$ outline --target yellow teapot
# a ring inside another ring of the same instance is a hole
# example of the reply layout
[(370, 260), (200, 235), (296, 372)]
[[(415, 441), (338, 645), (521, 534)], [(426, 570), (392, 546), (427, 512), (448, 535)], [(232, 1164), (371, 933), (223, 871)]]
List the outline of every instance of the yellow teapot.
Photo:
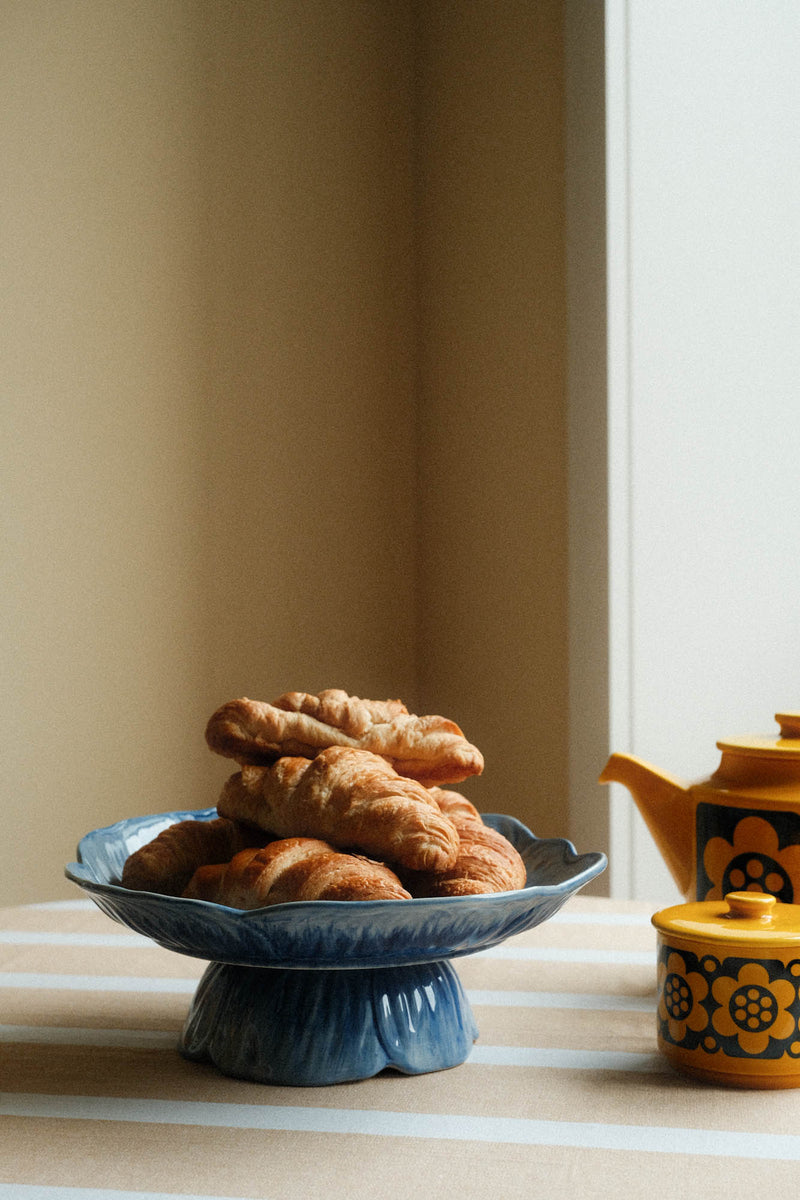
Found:
[(760, 892), (773, 895), (783, 904), (800, 903), (800, 713), (783, 713), (775, 715), (781, 731), (777, 736), (747, 736), (716, 742), (722, 753), (720, 765), (711, 777), (689, 785), (628, 754), (612, 754), (598, 779), (602, 783), (618, 782), (630, 791), (682, 895), (700, 901), (721, 899), (731, 892)]

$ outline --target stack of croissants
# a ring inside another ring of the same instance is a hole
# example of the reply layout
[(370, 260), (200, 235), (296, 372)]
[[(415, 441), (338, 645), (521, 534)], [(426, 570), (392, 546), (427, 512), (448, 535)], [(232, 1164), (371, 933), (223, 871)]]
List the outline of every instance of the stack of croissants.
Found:
[(517, 850), (504, 835), (484, 824), (472, 802), (447, 787), (483, 771), (483, 758), (454, 722), (439, 716), (415, 716), (400, 700), (366, 701), (335, 688), (318, 693), (287, 692), (271, 703), (242, 698), (225, 703), (209, 718), (205, 738), (211, 750), (238, 763), (239, 769), (223, 785), (215, 819), (176, 821), (126, 859), (121, 880), (124, 887), (213, 902), (239, 909), (251, 909), (294, 901), (403, 899), (505, 892), (526, 886), (526, 868)]

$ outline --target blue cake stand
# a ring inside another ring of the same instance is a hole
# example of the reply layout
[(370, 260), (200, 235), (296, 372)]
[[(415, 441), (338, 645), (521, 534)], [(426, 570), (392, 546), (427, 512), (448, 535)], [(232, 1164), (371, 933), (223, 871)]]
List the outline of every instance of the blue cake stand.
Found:
[(170, 950), (209, 961), (192, 1002), (179, 1043), (180, 1052), (190, 1060), (211, 1062), (225, 1075), (271, 1084), (318, 1086), (371, 1077), (387, 1067), (413, 1075), (464, 1063), (479, 1032), (452, 960), (491, 947), (548, 919), (575, 893), (606, 868), (606, 856), (598, 852), (578, 855), (566, 839), (538, 839), (514, 817), (486, 814), (483, 822), (504, 834), (520, 852), (528, 870), (525, 888), (493, 895), (353, 902), (309, 901), (243, 911), (209, 902), (129, 890), (118, 884), (126, 858), (169, 825), (184, 819), (213, 820), (217, 809), (158, 814), (128, 819), (85, 835), (65, 872), (107, 915)]

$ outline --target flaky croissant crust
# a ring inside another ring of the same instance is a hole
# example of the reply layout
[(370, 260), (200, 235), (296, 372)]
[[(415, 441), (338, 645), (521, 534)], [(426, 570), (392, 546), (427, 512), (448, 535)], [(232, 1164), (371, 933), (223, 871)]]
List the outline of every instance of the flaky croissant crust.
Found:
[(335, 746), (323, 750), (313, 759), (283, 757), (271, 766), (244, 766), (225, 783), (217, 805), (220, 815), (258, 826), (276, 837), (301, 836), (321, 838), (340, 848), (354, 848), (373, 857), (417, 870), (444, 869), (456, 860), (460, 839), (453, 823), (440, 809), (430, 791), (412, 779), (400, 776), (383, 758), (364, 750)]
[(439, 716), (415, 716), (400, 700), (366, 701), (337, 688), (318, 693), (286, 692), (271, 704), (244, 698), (223, 704), (208, 721), (205, 737), (211, 749), (238, 762), (242, 768), (227, 780), (217, 803), (217, 819), (177, 821), (127, 859), (120, 881), (129, 888), (215, 900), (240, 909), (299, 899), (359, 899), (473, 895), (519, 889), (527, 884), (523, 858), (503, 835), (483, 823), (477, 808), (447, 785), (483, 770), (483, 759), (455, 723)]
[(504, 835), (484, 824), (477, 809), (464, 797), (452, 791), (432, 787), (431, 792), (440, 808), (453, 822), (459, 834), (459, 849), (455, 861), (446, 868), (436, 871), (414, 872), (402, 872), (403, 882), (412, 894), (419, 897), (456, 896), (496, 893), (524, 888), (527, 881), (527, 871), (524, 862), (516, 849)]
[(263, 849), (247, 849), (240, 852), (227, 864), (204, 866), (196, 871), (182, 895), (187, 898), (208, 900), (235, 908), (248, 909), (306, 900), (338, 900), (409, 899), (410, 895), (402, 886), (396, 875), (385, 865), (360, 856), (338, 852), (322, 840), (297, 837), (273, 841)]
[(316, 695), (289, 691), (271, 703), (243, 698), (229, 701), (213, 713), (206, 727), (206, 742), (212, 750), (243, 765), (263, 765), (285, 756), (312, 757), (333, 745), (369, 750), (387, 759), (398, 773), (428, 785), (455, 783), (483, 771), (483, 758), (477, 748), (468, 742), (458, 725), (442, 716), (419, 716), (410, 713), (400, 700), (371, 701), (348, 695), (343, 689), (327, 689)]
[(262, 846), (268, 836), (255, 827), (249, 827), (221, 816), (208, 821), (190, 819), (177, 822), (164, 829), (153, 839), (132, 853), (124, 862), (121, 880), (122, 885), (131, 889), (151, 891), (161, 894), (179, 896), (197, 867), (210, 863), (228, 862), (237, 852), (247, 847)]

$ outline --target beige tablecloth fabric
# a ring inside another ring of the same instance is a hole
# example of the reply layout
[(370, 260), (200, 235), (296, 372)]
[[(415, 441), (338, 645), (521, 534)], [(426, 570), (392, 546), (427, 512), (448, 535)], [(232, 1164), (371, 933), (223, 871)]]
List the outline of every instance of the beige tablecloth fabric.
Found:
[(468, 1062), (451, 1070), (409, 1078), (389, 1071), (374, 1079), (324, 1088), (273, 1087), (226, 1078), (209, 1066), (186, 1062), (174, 1047), (204, 963), (168, 952), (116, 924), (86, 900), (0, 910), (0, 1200), (152, 1200), (175, 1196), (291, 1200), (479, 1198), (643, 1197), (659, 1186), (678, 1200), (796, 1191), (800, 1180), (800, 1091), (751, 1092), (711, 1086), (677, 1076), (659, 1057), (655, 1043), (655, 938), (648, 906), (577, 896), (552, 920), (487, 952), (455, 961), (480, 1028), (480, 1037)]

